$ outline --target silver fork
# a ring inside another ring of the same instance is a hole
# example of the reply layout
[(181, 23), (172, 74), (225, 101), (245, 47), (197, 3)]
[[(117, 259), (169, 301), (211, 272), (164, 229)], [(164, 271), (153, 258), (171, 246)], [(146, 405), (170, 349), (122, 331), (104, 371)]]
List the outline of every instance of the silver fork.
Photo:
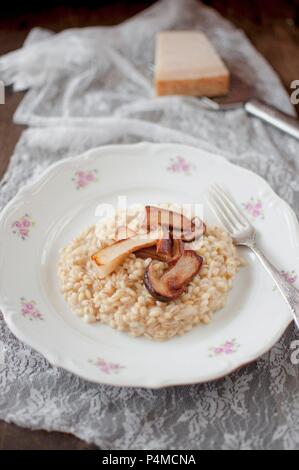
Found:
[(227, 194), (218, 184), (213, 184), (208, 191), (207, 199), (212, 210), (224, 227), (231, 235), (236, 245), (241, 245), (246, 246), (252, 250), (260, 261), (266, 270), (271, 276), (289, 307), (293, 315), (296, 326), (299, 328), (299, 292), (294, 286), (290, 284), (276, 267), (269, 261), (256, 244), (256, 234), (255, 230), (246, 217), (230, 198)]

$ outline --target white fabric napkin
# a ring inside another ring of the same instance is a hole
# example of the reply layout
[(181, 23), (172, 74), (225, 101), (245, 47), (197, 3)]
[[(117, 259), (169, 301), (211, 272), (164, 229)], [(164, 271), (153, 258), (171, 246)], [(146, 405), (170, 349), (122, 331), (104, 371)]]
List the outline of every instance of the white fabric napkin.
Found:
[[(13, 118), (16, 122), (32, 126), (23, 133), (12, 157), (9, 168), (0, 185), (0, 207), (4, 206), (23, 184), (37, 177), (45, 167), (63, 157), (75, 155), (94, 146), (110, 143), (134, 142), (145, 140), (160, 142), (180, 142), (220, 152), (232, 161), (255, 171), (267, 179), (275, 190), (299, 213), (298, 142), (246, 115), (243, 109), (224, 112), (206, 111), (197, 98), (177, 97), (154, 97), (153, 70), (155, 33), (163, 29), (200, 29), (207, 34), (231, 69), (253, 84), (259, 97), (287, 112), (294, 113), (287, 94), (273, 70), (251, 45), (243, 33), (235, 28), (214, 11), (192, 0), (162, 0), (144, 12), (116, 27), (98, 27), (66, 30), (58, 34), (36, 28), (29, 35), (22, 49), (0, 57), (0, 78), (18, 90), (29, 89)], [(280, 342), (257, 362), (216, 383), (156, 391), (137, 389), (126, 389), (90, 384), (62, 370), (52, 367), (40, 355), (16, 340), (0, 316), (0, 344), (5, 348), (4, 361), (0, 366), (0, 418), (28, 427), (70, 432), (103, 448), (122, 449), (282, 448), (295, 448), (299, 446), (298, 367), (292, 365), (289, 358), (289, 343), (296, 335), (291, 327)]]

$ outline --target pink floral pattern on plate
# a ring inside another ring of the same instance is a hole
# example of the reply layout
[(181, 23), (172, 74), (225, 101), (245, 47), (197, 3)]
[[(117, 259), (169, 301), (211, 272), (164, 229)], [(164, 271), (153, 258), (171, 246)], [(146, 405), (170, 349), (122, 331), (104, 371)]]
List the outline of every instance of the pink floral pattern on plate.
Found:
[(27, 300), (23, 297), (20, 298), (21, 306), (21, 315), (27, 318), (31, 321), (34, 320), (44, 320), (43, 316), (37, 308), (36, 303), (36, 302), (32, 300), (30, 301)]
[(264, 219), (264, 215), (262, 201), (259, 199), (255, 199), (252, 197), (247, 202), (242, 204), (243, 207), (248, 214), (254, 219)]
[(210, 352), (209, 356), (212, 357), (224, 355), (229, 355), (235, 353), (240, 346), (237, 344), (236, 339), (231, 339), (233, 340), (227, 340), (226, 342), (219, 346), (210, 348), (209, 350)]
[(20, 218), (12, 223), (12, 233), (17, 235), (18, 236), (23, 240), (25, 240), (29, 237), (31, 229), (36, 225), (31, 216), (27, 213)]
[(176, 156), (178, 157), (172, 158), (171, 157), (170, 164), (167, 169), (167, 170), (172, 172), (175, 173), (182, 173), (186, 175), (191, 175), (193, 170), (195, 169), (195, 165), (192, 164), (188, 162), (185, 158), (181, 156)]
[(97, 367), (102, 372), (109, 375), (110, 374), (116, 374), (118, 373), (125, 367), (117, 363), (109, 362), (101, 358), (97, 358), (94, 360), (90, 360), (89, 362)]
[(89, 185), (92, 182), (97, 182), (98, 180), (97, 173), (99, 172), (95, 169), (91, 170), (85, 171), (84, 170), (80, 170), (76, 171), (74, 176), (71, 180), (75, 182), (76, 188), (77, 190), (82, 189)]

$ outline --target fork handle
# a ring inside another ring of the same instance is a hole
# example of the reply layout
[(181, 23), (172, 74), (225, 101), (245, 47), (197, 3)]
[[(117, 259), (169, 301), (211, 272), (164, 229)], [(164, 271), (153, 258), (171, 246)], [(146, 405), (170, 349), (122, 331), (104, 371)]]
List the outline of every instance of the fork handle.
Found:
[(260, 100), (256, 99), (250, 99), (244, 106), (248, 113), (255, 116), (299, 140), (299, 120), (291, 116)]
[(289, 307), (293, 315), (295, 323), (299, 330), (299, 292), (293, 285), (289, 283), (286, 279), (281, 273), (266, 257), (256, 245), (250, 245), (251, 250), (253, 251), (264, 267), (272, 277), (275, 283)]

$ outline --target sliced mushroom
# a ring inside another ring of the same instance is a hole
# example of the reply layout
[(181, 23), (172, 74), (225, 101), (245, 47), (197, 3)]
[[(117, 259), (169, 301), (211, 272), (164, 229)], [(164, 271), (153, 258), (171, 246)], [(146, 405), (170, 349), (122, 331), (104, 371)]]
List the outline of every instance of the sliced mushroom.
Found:
[(136, 232), (129, 228), (128, 226), (123, 225), (118, 227), (117, 226), (115, 239), (118, 240), (122, 240), (127, 238), (131, 238), (136, 235)]
[(133, 253), (138, 257), (145, 259), (151, 258), (151, 259), (169, 263), (173, 263), (177, 261), (179, 257), (183, 254), (184, 250), (184, 246), (182, 240), (173, 240), (173, 245), (171, 254), (167, 253), (157, 252), (156, 246), (153, 246), (148, 248), (144, 248)]
[(172, 233), (174, 238), (181, 239), (186, 242), (191, 242), (198, 237), (200, 231), (200, 236), (205, 232), (205, 226), (202, 222), (200, 230), (197, 228), (197, 226), (193, 220), (192, 221), (183, 215), (177, 212), (159, 208), (154, 206), (145, 206), (146, 216), (146, 226), (148, 230), (150, 230), (159, 225), (168, 228)]
[(118, 265), (122, 263), (129, 254), (141, 249), (144, 248), (156, 245), (157, 241), (161, 236), (161, 231), (154, 231), (147, 234), (146, 238), (142, 239), (138, 237), (129, 238), (122, 240), (116, 242), (98, 251), (91, 256), (91, 258), (95, 263), (97, 265), (100, 278), (103, 278), (115, 270)]
[(184, 243), (179, 239), (174, 239), (173, 242), (173, 248), (172, 257), (170, 261), (169, 262), (173, 264), (174, 263), (183, 255), (184, 251)]
[(143, 259), (147, 259), (149, 258), (165, 262), (169, 262), (170, 260), (169, 256), (161, 253), (157, 253), (156, 246), (151, 246), (153, 247), (143, 248), (133, 253), (138, 257)]
[(156, 250), (157, 254), (161, 254), (166, 256), (167, 257), (172, 257), (173, 247), (173, 241), (170, 236), (165, 233), (163, 234), (165, 237), (169, 236), (167, 237), (169, 238), (163, 238), (157, 241), (157, 243)]
[(155, 263), (152, 261), (146, 269), (144, 275), (144, 282), (145, 286), (152, 296), (158, 300), (164, 302), (168, 302), (177, 298), (183, 293), (187, 285), (200, 270), (203, 262), (203, 259), (192, 250), (187, 250), (180, 257), (176, 263), (159, 278), (156, 273), (155, 268)]
[(127, 256), (127, 254), (121, 256), (113, 260), (109, 263), (100, 265), (98, 262), (97, 258), (97, 254), (95, 254), (91, 256), (92, 261), (93, 260), (97, 267), (97, 272), (100, 279), (104, 279), (105, 278), (114, 271), (117, 267), (118, 266), (123, 263)]

